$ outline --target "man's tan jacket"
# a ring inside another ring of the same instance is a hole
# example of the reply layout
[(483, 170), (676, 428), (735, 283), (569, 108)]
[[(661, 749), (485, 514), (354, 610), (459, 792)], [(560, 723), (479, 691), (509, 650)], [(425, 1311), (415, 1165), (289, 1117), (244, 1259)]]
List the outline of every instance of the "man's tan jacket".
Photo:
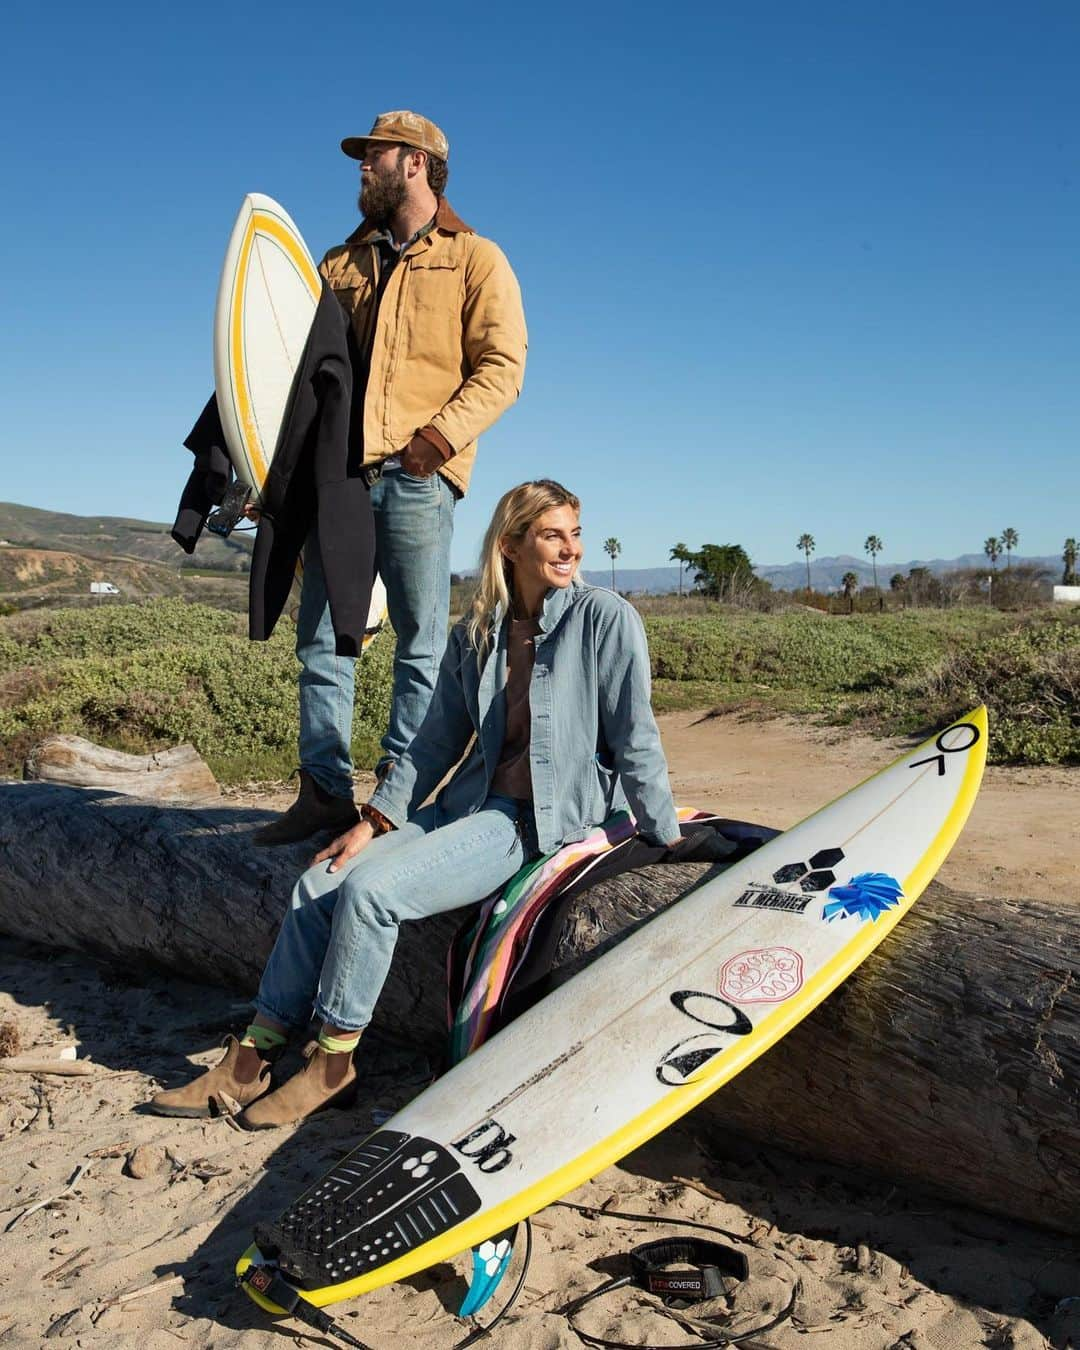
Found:
[(371, 463), (401, 452), (419, 430), (452, 454), (440, 471), (463, 494), (468, 487), (478, 439), (520, 395), (526, 358), (527, 336), (519, 285), (504, 255), (495, 243), (477, 235), (440, 199), (433, 229), (409, 248), (391, 274), (376, 313), (378, 251), (371, 242), (379, 231), (365, 223), (340, 246), (329, 251), (320, 264), (321, 272), (347, 312), (361, 353), (371, 351), (363, 418), (364, 463)]

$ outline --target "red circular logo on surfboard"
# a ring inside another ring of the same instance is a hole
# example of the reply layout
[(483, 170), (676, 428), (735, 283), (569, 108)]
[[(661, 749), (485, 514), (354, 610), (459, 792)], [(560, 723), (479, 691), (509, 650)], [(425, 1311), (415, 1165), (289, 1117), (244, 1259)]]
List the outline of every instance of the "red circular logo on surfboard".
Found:
[(718, 989), (721, 995), (736, 1002), (780, 1002), (790, 997), (801, 988), (803, 981), (803, 962), (801, 954), (791, 948), (779, 946), (745, 951), (728, 959), (720, 970)]

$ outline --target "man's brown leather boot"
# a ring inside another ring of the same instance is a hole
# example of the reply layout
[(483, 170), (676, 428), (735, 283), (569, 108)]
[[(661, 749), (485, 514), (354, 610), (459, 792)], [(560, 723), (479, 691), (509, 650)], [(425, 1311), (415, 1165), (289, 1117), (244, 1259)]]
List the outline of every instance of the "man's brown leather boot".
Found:
[(329, 1053), (312, 1041), (304, 1050), (306, 1066), (273, 1092), (261, 1098), (246, 1109), (238, 1119), (239, 1124), (251, 1130), (273, 1128), (295, 1123), (327, 1107), (350, 1105), (356, 1095), (357, 1077), (352, 1054), (347, 1052)]
[(338, 797), (324, 790), (306, 770), (299, 770), (300, 786), (297, 800), (279, 819), (259, 829), (253, 836), (254, 843), (264, 846), (284, 845), (298, 842), (324, 830), (341, 833), (358, 823), (359, 815), (352, 798)]
[(160, 1092), (148, 1103), (148, 1109), (157, 1114), (181, 1117), (207, 1117), (213, 1115), (231, 1115), (270, 1091), (271, 1083), (271, 1061), (253, 1047), (240, 1045), (235, 1037), (229, 1036), (226, 1041), (226, 1053), (218, 1064), (184, 1087)]

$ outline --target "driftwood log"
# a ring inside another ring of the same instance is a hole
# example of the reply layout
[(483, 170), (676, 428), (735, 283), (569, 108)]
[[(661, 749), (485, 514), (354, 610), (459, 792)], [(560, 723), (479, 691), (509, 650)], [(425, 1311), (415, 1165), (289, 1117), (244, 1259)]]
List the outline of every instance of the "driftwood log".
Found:
[(48, 737), (33, 747), (24, 763), (24, 778), (29, 781), (53, 782), (72, 786), (97, 788), (155, 800), (188, 803), (210, 802), (221, 797), (221, 790), (209, 767), (192, 745), (186, 743), (162, 751), (139, 755), (108, 749), (76, 735), (59, 734)]
[[(731, 1130), (815, 1157), (932, 1188), (945, 1197), (1062, 1231), (1080, 1232), (1080, 906), (968, 896), (933, 883), (913, 911), (844, 985), (771, 1051), (695, 1111), (703, 1133)], [(250, 846), (250, 831), (267, 820), (267, 812), (229, 808), (174, 809), (94, 791), (39, 784), (0, 785), (0, 930), (137, 966), (149, 963), (244, 993), (254, 988), (294, 880), (311, 853), (309, 846), (264, 851)], [(443, 1038), (444, 958), (458, 915), (405, 926), (374, 1025), (436, 1055)], [(563, 931), (557, 958), (561, 979), (586, 959), (586, 951), (610, 943), (709, 875), (706, 864), (661, 865), (605, 883), (582, 896)]]

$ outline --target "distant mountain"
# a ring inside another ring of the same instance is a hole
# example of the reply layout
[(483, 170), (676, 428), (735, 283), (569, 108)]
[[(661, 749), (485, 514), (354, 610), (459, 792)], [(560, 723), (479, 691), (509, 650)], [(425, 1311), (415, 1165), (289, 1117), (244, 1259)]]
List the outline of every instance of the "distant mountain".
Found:
[[(874, 571), (869, 557), (844, 555), (818, 557), (810, 555), (810, 582), (817, 591), (841, 590), (843, 574), (850, 571), (857, 575), (861, 589), (873, 585)], [(882, 589), (887, 589), (892, 576), (899, 573), (905, 576), (915, 567), (924, 567), (933, 575), (969, 568), (990, 570), (990, 564), (984, 553), (970, 553), (951, 559), (914, 560), (899, 563), (879, 558), (877, 562), (878, 583)], [(754, 568), (756, 574), (780, 590), (797, 590), (806, 587), (806, 560), (782, 565), (759, 565)], [(1061, 569), (1061, 560), (1055, 557), (1022, 557), (1014, 553), (1012, 565), (1023, 563), (1048, 569), (1056, 578)], [(998, 563), (997, 570), (1004, 571), (1006, 564), (1003, 557)]]
[[(678, 591), (678, 569), (670, 567), (646, 569), (628, 569), (615, 567), (616, 587), (620, 592), (662, 594)], [(608, 569), (582, 570), (580, 574), (584, 580), (593, 585), (610, 588), (612, 574), (609, 566)], [(683, 584), (684, 591), (692, 588), (692, 574), (687, 574)]]
[(109, 557), (164, 564), (172, 568), (188, 567), (233, 572), (246, 572), (249, 568), (253, 535), (248, 533), (233, 534), (227, 541), (204, 531), (193, 556), (187, 556), (169, 536), (170, 525), (128, 518), (72, 515), (8, 503), (0, 503), (0, 539), (8, 544), (37, 549), (52, 549), (99, 558)]

